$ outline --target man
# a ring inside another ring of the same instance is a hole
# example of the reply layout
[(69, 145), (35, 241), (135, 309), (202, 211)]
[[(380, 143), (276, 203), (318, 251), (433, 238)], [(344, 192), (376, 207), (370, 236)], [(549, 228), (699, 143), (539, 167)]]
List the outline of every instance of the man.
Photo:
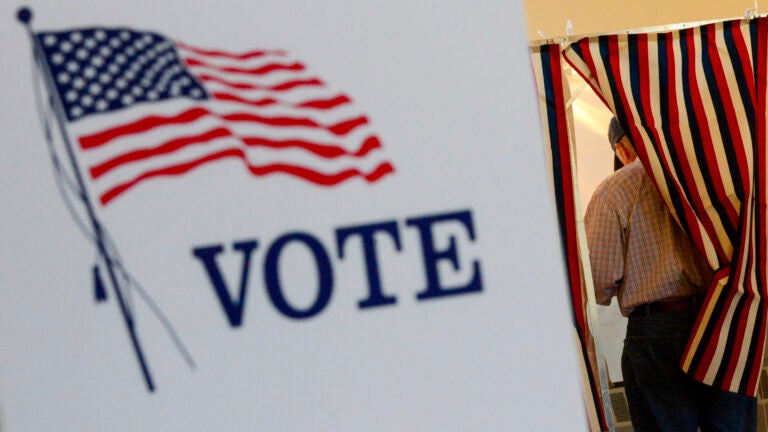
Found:
[(698, 426), (703, 431), (756, 431), (757, 399), (717, 389), (697, 382), (680, 370), (679, 364), (704, 293), (712, 278), (712, 271), (705, 258), (699, 253), (669, 212), (660, 194), (640, 162), (629, 139), (614, 117), (609, 124), (608, 137), (616, 156), (625, 166), (606, 179), (595, 191), (587, 209), (585, 221), (596, 299), (599, 304), (608, 305), (613, 296), (617, 296), (622, 314), (628, 317), (627, 333), (622, 354), (622, 373), (632, 421), (636, 431), (696, 432)]

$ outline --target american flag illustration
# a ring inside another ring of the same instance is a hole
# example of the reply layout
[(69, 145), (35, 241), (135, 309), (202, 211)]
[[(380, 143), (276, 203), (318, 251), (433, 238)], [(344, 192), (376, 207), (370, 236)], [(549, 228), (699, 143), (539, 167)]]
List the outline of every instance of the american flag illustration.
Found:
[(283, 50), (255, 50), (239, 53), (193, 47), (152, 32), (120, 28), (89, 27), (63, 31), (36, 32), (31, 28), (32, 12), (24, 7), (16, 14), (31, 38), (37, 74), (35, 92), (40, 116), (59, 189), (70, 213), (97, 252), (93, 268), (94, 294), (98, 303), (106, 302), (111, 287), (147, 388), (151, 393), (156, 388), (136, 326), (136, 312), (129, 296), (136, 292), (165, 329), (177, 349), (192, 368), (195, 363), (175, 329), (150, 294), (127, 269), (106, 226), (99, 219), (95, 203), (106, 206), (126, 193), (158, 179), (181, 176), (215, 162), (233, 164), (254, 176), (285, 175), (322, 187), (334, 186), (353, 178), (372, 183), (394, 172), (369, 121), (348, 95), (330, 86)]
[(63, 108), (67, 131), (73, 139), (95, 201), (105, 206), (132, 189), (154, 179), (181, 176), (201, 166), (218, 161), (237, 160), (253, 176), (284, 174), (321, 186), (333, 186), (354, 177), (372, 183), (395, 171), (381, 150), (381, 144), (368, 119), (347, 95), (329, 86), (302, 63), (282, 50), (257, 50), (239, 53), (197, 48), (154, 33), (121, 28), (83, 28), (66, 31), (37, 33), (38, 42)]

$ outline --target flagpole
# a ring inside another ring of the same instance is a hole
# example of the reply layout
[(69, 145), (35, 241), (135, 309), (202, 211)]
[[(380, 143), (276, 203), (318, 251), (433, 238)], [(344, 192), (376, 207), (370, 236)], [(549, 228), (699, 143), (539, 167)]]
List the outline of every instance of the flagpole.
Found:
[(149, 392), (154, 392), (154, 384), (142, 349), (137, 336), (132, 312), (128, 307), (123, 297), (115, 270), (113, 266), (111, 257), (106, 248), (102, 226), (96, 215), (79, 168), (76, 158), (65, 127), (65, 118), (62, 103), (51, 74), (48, 63), (43, 57), (43, 52), (38, 40), (35, 36), (31, 24), (33, 15), (29, 8), (23, 7), (17, 11), (17, 19), (26, 27), (33, 49), (33, 54), (41, 68), (46, 87), (51, 97), (50, 102), (53, 107), (60, 133), (64, 142), (68, 158), (72, 166), (79, 191), (79, 195), (84, 204), (94, 232), (94, 238), (98, 252), (104, 260), (110, 280), (122, 314), (126, 328)]

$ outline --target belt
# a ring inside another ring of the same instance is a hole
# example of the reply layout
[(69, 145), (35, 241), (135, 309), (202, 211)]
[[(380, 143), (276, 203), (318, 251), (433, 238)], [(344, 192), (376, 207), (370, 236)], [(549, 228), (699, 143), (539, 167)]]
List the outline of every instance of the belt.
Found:
[(702, 300), (701, 296), (692, 296), (668, 301), (659, 301), (640, 305), (634, 308), (628, 317), (643, 317), (658, 313), (665, 312), (689, 310), (697, 310), (701, 304)]

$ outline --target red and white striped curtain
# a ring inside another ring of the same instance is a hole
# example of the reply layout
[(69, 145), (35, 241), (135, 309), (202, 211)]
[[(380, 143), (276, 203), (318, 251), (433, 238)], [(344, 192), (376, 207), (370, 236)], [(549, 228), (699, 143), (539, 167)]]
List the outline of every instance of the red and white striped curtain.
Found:
[(566, 104), (570, 96), (570, 90), (563, 73), (564, 63), (558, 43), (532, 47), (531, 59), (539, 97), (540, 116), (545, 139), (549, 143), (548, 153), (550, 157), (552, 178), (562, 246), (569, 282), (574, 325), (578, 336), (586, 379), (584, 383), (585, 402), (592, 405), (587, 407), (592, 430), (608, 430), (605, 413), (602, 407), (601, 389), (593, 339), (587, 318), (587, 301), (580, 257), (577, 229), (576, 202), (572, 155), (570, 149), (570, 114)]
[(768, 20), (759, 18), (752, 20), (736, 20), (663, 33), (600, 36), (581, 39), (564, 50), (565, 59), (585, 78), (613, 112), (629, 135), (646, 170), (650, 173), (671, 211), (716, 272), (681, 363), (682, 369), (700, 381), (729, 391), (756, 395), (766, 333), (766, 262), (768, 258), (766, 228), (766, 124)]

